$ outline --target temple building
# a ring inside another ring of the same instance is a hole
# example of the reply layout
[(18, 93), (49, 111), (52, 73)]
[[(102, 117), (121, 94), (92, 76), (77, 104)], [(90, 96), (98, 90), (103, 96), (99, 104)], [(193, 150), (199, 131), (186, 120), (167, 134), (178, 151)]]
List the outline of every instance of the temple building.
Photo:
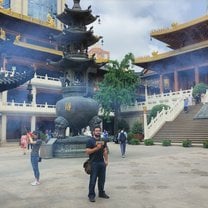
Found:
[(143, 68), (143, 78), (144, 82), (148, 87), (148, 94), (154, 94), (163, 93), (172, 91), (186, 90), (192, 88), (196, 84), (202, 82), (208, 84), (208, 35), (207, 31), (208, 17), (207, 15), (183, 24), (173, 23), (170, 28), (166, 28), (152, 31), (150, 35), (151, 37), (163, 42), (171, 49), (169, 52), (161, 53), (157, 51), (152, 52), (152, 55), (150, 56), (139, 57), (135, 59), (135, 64)]
[[(9, 74), (13, 72), (26, 72), (31, 69), (35, 72), (34, 77), (30, 82), (13, 89), (0, 93), (0, 142), (11, 141), (17, 141), (22, 133), (25, 129), (32, 130), (38, 129), (43, 130), (54, 130), (54, 120), (56, 117), (56, 110), (55, 108), (56, 102), (62, 98), (61, 88), (62, 84), (60, 80), (64, 76), (62, 71), (55, 65), (48, 64), (48, 59), (58, 62), (63, 56), (63, 52), (57, 44), (51, 40), (50, 35), (58, 35), (62, 32), (63, 24), (53, 17), (54, 13), (58, 14), (64, 11), (65, 4), (65, 0), (43, 0), (39, 1), (19, 0), (0, 0), (0, 66), (1, 72)], [(93, 92), (96, 87), (96, 83), (105, 72), (100, 67), (109, 61), (109, 52), (101, 58), (100, 54), (107, 52), (99, 48), (99, 55), (94, 50), (92, 55), (97, 57), (96, 62), (99, 68), (93, 68), (89, 76), (89, 92)]]
[[(152, 31), (150, 36), (166, 44), (171, 50), (167, 52), (161, 53), (157, 51), (153, 51), (151, 56), (139, 57), (135, 59), (135, 65), (139, 66), (143, 68), (141, 79), (145, 87), (145, 101), (143, 102), (144, 130), (145, 139), (151, 138), (155, 141), (161, 142), (166, 139), (179, 143), (187, 139), (191, 140), (192, 142), (201, 143), (207, 139), (208, 131), (206, 127), (208, 123), (208, 119), (195, 120), (196, 116), (203, 110), (208, 96), (208, 90), (201, 98), (201, 103), (194, 100), (192, 96), (192, 90), (195, 85), (199, 83), (203, 83), (208, 84), (208, 25), (208, 17), (207, 15), (183, 24), (173, 23), (170, 28), (161, 29)], [(147, 119), (148, 111), (158, 104), (167, 104), (170, 108), (166, 110), (164, 109), (154, 118)], [(188, 115), (184, 110), (185, 100), (188, 100)]]

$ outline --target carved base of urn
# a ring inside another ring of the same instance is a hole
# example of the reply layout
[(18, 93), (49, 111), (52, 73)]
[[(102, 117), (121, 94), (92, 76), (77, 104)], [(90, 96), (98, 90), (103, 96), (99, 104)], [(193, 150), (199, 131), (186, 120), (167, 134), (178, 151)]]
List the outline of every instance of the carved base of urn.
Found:
[(54, 157), (59, 158), (74, 158), (87, 157), (88, 155), (87, 156), (85, 152), (86, 146), (86, 142), (88, 141), (89, 137), (87, 136), (75, 136), (71, 137), (67, 137), (64, 139), (59, 139), (55, 142), (53, 152)]

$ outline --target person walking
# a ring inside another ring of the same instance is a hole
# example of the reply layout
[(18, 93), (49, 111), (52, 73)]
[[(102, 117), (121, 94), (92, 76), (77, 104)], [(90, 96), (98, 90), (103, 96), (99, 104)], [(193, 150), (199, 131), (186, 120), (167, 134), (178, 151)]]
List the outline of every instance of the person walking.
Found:
[(95, 192), (95, 188), (97, 177), (98, 179), (98, 185), (99, 197), (107, 199), (111, 198), (105, 193), (104, 188), (106, 176), (106, 167), (108, 164), (107, 144), (106, 142), (101, 140), (101, 129), (99, 125), (98, 127), (94, 127), (92, 132), (93, 136), (87, 141), (86, 148), (86, 152), (89, 156), (89, 158), (92, 162), (92, 170), (90, 175), (89, 186), (89, 190), (88, 197), (90, 202), (95, 202), (95, 196), (96, 196)]
[(188, 113), (188, 98), (185, 98), (184, 101), (184, 112), (187, 113)]
[(122, 129), (118, 135), (118, 141), (120, 145), (121, 154), (122, 158), (124, 158), (126, 153), (126, 147), (127, 137), (127, 133)]
[(30, 184), (33, 186), (35, 186), (40, 184), (40, 176), (39, 167), (38, 163), (40, 159), (39, 153), (40, 147), (42, 143), (42, 141), (40, 137), (40, 132), (38, 131), (33, 131), (32, 136), (33, 137), (29, 137), (29, 141), (33, 146), (32, 150), (31, 151), (31, 162), (35, 178), (35, 181)]

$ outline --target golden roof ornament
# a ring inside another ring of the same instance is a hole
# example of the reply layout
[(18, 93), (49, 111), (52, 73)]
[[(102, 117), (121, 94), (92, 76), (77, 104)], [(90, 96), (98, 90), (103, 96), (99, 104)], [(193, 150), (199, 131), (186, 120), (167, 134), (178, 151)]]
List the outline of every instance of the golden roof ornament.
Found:
[(158, 51), (153, 51), (152, 54), (153, 57), (158, 56)]
[(55, 22), (50, 13), (48, 13), (47, 16), (47, 22), (50, 26), (54, 27), (55, 26)]
[(15, 41), (15, 42), (19, 42), (21, 37), (20, 33), (19, 35), (16, 36)]
[(1, 27), (0, 29), (0, 38), (5, 40), (6, 38), (6, 33)]
[(172, 28), (176, 28), (178, 25), (178, 23), (177, 22), (173, 22), (171, 25)]

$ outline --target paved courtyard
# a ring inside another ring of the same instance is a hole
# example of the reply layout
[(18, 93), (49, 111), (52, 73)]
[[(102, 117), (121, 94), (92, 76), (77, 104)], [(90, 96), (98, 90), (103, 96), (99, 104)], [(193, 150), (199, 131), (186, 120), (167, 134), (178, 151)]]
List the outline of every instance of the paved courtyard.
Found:
[(138, 146), (127, 146), (127, 158), (121, 158), (119, 150), (119, 144), (109, 143), (110, 151), (109, 159), (110, 163), (107, 170), (106, 193), (112, 197), (108, 200), (97, 198), (95, 203), (89, 202), (87, 197), (88, 185), (88, 176), (83, 172), (82, 164), (85, 158), (61, 159), (45, 159), (40, 163), (41, 181), (41, 185), (33, 187), (29, 184), (33, 179), (33, 175), (28, 154), (23, 156), (21, 150), (17, 144), (7, 145), (0, 147), (0, 208), (7, 208), (86, 208), (90, 207), (107, 208), (204, 208), (208, 208), (208, 150), (201, 147), (184, 148), (179, 146), (163, 147), (161, 145), (149, 146), (140, 145)]

